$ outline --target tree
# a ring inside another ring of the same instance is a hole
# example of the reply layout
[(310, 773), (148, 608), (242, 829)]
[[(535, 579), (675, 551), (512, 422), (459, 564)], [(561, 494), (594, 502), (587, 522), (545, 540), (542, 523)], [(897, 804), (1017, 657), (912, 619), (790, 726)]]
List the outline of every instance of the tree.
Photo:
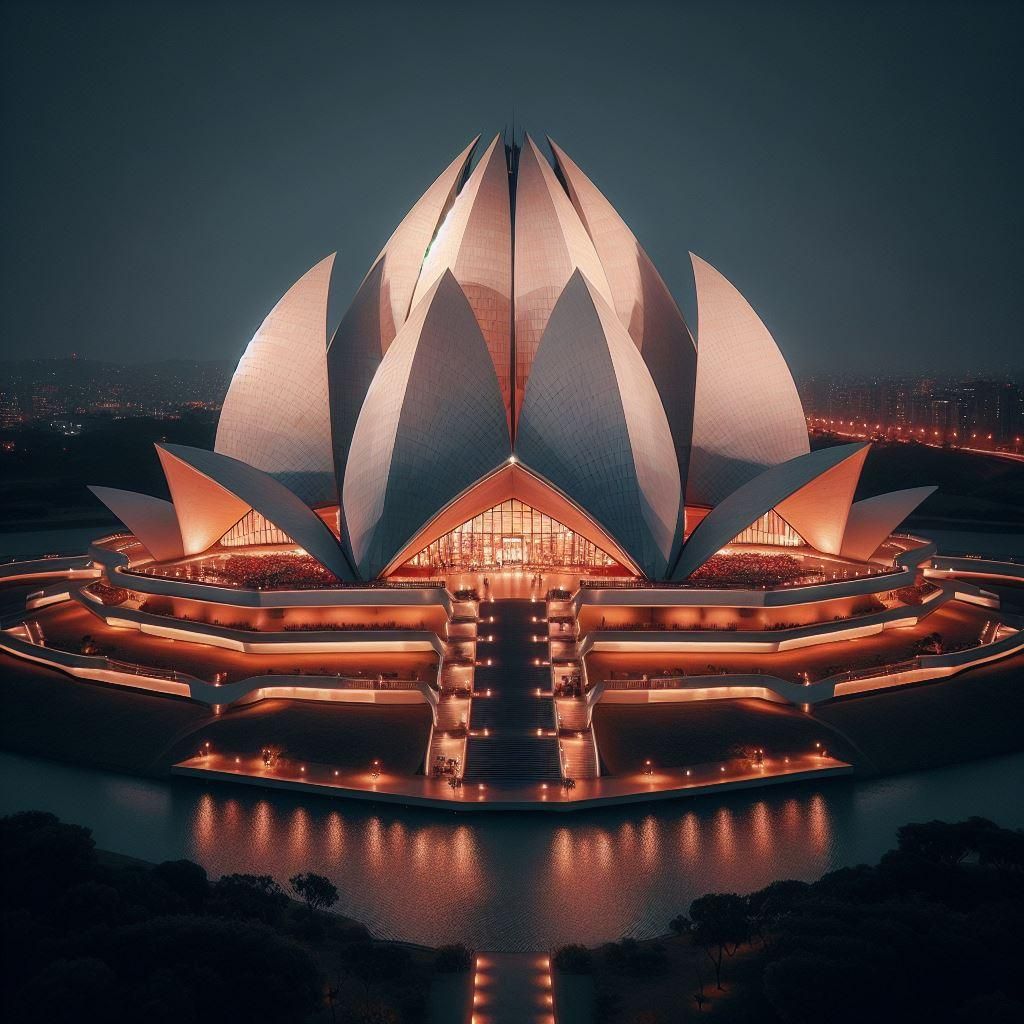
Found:
[(690, 907), (689, 917), (693, 924), (693, 938), (705, 951), (715, 967), (717, 988), (721, 989), (721, 967), (723, 954), (733, 955), (740, 944), (748, 940), (749, 932), (745, 900), (737, 894), (709, 894), (694, 900)]
[(326, 877), (309, 872), (294, 875), (288, 879), (292, 889), (299, 897), (303, 899), (310, 914), (317, 910), (326, 909), (336, 903), (339, 897), (337, 889)]
[(579, 975), (590, 974), (593, 969), (593, 955), (587, 947), (576, 944), (571, 944), (559, 948), (554, 954), (551, 961), (555, 969), (563, 973)]
[(287, 895), (272, 877), (265, 875), (232, 874), (221, 877), (213, 886), (208, 907), (209, 911), (221, 917), (240, 919), (254, 919), (270, 925), (279, 923), (289, 903)]
[(691, 934), (693, 927), (693, 923), (686, 915), (680, 914), (669, 920), (669, 927), (673, 934), (679, 937)]
[(806, 897), (810, 888), (807, 883), (795, 880), (778, 880), (746, 897), (748, 920), (752, 930), (763, 942), (767, 942), (764, 930), (773, 928), (784, 915), (788, 913)]
[(55, 900), (67, 889), (92, 877), (96, 870), (95, 844), (89, 828), (61, 823), (56, 816), (44, 812), (26, 811), (0, 819), (0, 866), (5, 907), (37, 907)]
[(973, 817), (965, 821), (953, 823), (934, 821), (923, 823), (912, 823), (903, 826), (897, 830), (898, 848), (901, 852), (915, 855), (927, 860), (950, 867), (958, 865), (970, 854), (979, 852), (982, 846), (1002, 831), (991, 821), (978, 817)]
[(191, 861), (183, 859), (175, 861), (166, 861), (156, 866), (152, 872), (153, 877), (163, 883), (168, 890), (180, 898), (192, 910), (200, 909), (208, 897), (210, 889), (205, 869)]
[(994, 829), (993, 831), (980, 837), (978, 845), (979, 863), (990, 865), (1004, 869), (1024, 867), (1024, 832), (1018, 830)]
[(443, 973), (465, 972), (472, 968), (474, 960), (472, 951), (462, 944), (443, 945), (438, 949), (435, 957), (434, 966), (436, 971)]

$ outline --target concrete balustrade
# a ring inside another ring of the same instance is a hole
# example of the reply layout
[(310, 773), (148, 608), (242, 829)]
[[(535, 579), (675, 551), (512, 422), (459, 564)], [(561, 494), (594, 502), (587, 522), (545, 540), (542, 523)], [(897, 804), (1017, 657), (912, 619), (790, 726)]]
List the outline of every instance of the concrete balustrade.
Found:
[(594, 705), (603, 700), (610, 703), (674, 703), (702, 700), (755, 698), (807, 708), (839, 697), (875, 691), (952, 676), (962, 671), (1024, 651), (1024, 632), (1004, 626), (998, 631), (1004, 634), (989, 643), (947, 654), (921, 655), (896, 664), (846, 672), (806, 685), (785, 680), (767, 673), (741, 673), (710, 675), (676, 676), (598, 681), (590, 687), (586, 697), (589, 724)]
[(187, 673), (119, 662), (101, 655), (85, 655), (43, 646), (34, 641), (27, 625), (0, 632), (0, 650), (76, 677), (167, 695), (184, 697), (220, 711), (230, 706), (249, 704), (264, 699), (290, 699), (355, 703), (400, 704), (424, 702), (431, 708), (432, 716), (436, 722), (438, 695), (436, 684), (417, 680), (380, 680), (324, 675), (269, 674), (250, 677), (230, 683), (218, 684), (199, 679)]

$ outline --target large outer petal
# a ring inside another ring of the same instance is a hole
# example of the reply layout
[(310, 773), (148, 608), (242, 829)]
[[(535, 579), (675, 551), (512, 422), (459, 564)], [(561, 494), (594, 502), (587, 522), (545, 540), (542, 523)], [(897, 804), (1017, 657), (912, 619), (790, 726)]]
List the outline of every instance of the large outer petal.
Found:
[(809, 446), (804, 413), (789, 368), (766, 327), (735, 287), (710, 265), (692, 253), (698, 308), (698, 355), (692, 449), (687, 485), (687, 502), (713, 506), (763, 470), (808, 452)]
[(661, 396), (672, 433), (685, 491), (692, 431), (697, 358), (695, 344), (676, 302), (648, 255), (613, 206), (588, 177), (562, 149), (549, 139), (569, 195), (593, 242), (608, 280), (613, 305), (620, 320), (640, 350)]
[(842, 556), (860, 560), (867, 560), (893, 531), (928, 497), (937, 489), (933, 486), (922, 486), (882, 494), (856, 502), (852, 505), (847, 522), (841, 550)]
[(343, 488), (344, 525), (355, 563), (364, 579), (378, 575), (409, 540), (455, 496), (508, 459), (510, 451), (505, 410), (488, 349), (468, 301), (452, 274), (447, 271), (417, 305), (390, 347), (370, 387), (355, 430)]
[(510, 408), (511, 267), (511, 226), (509, 182), (505, 153), (500, 137), (495, 137), (460, 192), (437, 234), (423, 265), (412, 303), (414, 309), (447, 270), (451, 270), (469, 302), (488, 347), (506, 406)]
[(515, 408), (518, 413), (535, 355), (552, 310), (573, 272), (578, 268), (607, 303), (612, 304), (611, 291), (593, 243), (550, 166), (530, 137), (526, 136), (519, 160), (516, 184), (514, 251), (515, 371)]
[(862, 448), (840, 463), (820, 475), (789, 497), (776, 504), (775, 510), (807, 543), (819, 551), (835, 555), (839, 555), (856, 487), (869, 449), (867, 443)]
[(172, 560), (183, 556), (183, 546), (177, 518), (173, 504), (162, 499), (135, 492), (100, 486), (90, 486), (89, 490), (112, 511), (143, 545), (156, 561)]
[(479, 136), (457, 156), (425, 192), (397, 227), (371, 267), (331, 340), (327, 356), (335, 468), (339, 487), (343, 478), (353, 431), (362, 404), (382, 356), (407, 318), (427, 250), (453, 202)]
[(242, 461), (275, 477), (310, 504), (332, 501), (336, 495), (329, 414), (326, 351), (326, 322), (328, 297), (334, 254), (314, 266), (279, 300), (248, 345), (234, 373), (219, 419), (215, 451)]
[(615, 314), (578, 269), (569, 280), (550, 317), (527, 384), (516, 443), (516, 453), (526, 466), (559, 489), (587, 513), (624, 548), (649, 577), (664, 575), (681, 533), (681, 498), (680, 481), (668, 423), (656, 388), (637, 349)]
[(292, 492), (273, 477), (245, 463), (221, 454), (181, 445), (157, 445), (157, 450), (171, 493), (186, 555), (200, 553), (214, 544), (251, 508), (279, 529), (341, 580), (355, 579), (341, 549), (330, 530), (320, 518)]
[[(849, 498), (843, 499), (852, 476), (854, 487), (868, 446), (865, 442), (816, 450), (770, 468), (739, 487), (702, 519), (684, 545), (672, 578), (684, 580), (761, 516), (790, 499), (793, 509), (800, 511), (800, 525), (790, 523), (806, 539), (805, 530), (820, 536), (841, 535), (849, 512)], [(829, 500), (817, 509), (800, 501), (800, 492), (807, 487), (815, 491), (815, 483), (823, 478), (839, 482), (840, 486), (827, 485), (819, 492)]]
[(430, 246), (453, 203), (473, 152), (479, 140), (478, 135), (448, 166), (411, 209), (396, 229), (375, 262), (383, 262), (384, 268), (380, 286), (381, 348), (385, 351), (407, 318), (411, 308), (414, 292)]

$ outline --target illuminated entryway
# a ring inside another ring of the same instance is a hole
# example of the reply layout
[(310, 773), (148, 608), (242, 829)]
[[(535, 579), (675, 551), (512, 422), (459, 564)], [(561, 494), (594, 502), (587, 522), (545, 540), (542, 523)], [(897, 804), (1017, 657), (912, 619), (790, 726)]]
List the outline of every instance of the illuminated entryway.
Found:
[(808, 542), (773, 508), (760, 517), (731, 541), (732, 545), (741, 544), (764, 545), (787, 547), (804, 546)]
[(251, 509), (220, 538), (219, 545), (225, 547), (246, 547), (262, 545), (276, 545), (295, 544), (291, 538), (262, 515)]
[(403, 568), (450, 572), (519, 567), (538, 569), (606, 569), (616, 567), (617, 563), (601, 549), (556, 520), (517, 499), (508, 499), (479, 514), (442, 536), (412, 557)]

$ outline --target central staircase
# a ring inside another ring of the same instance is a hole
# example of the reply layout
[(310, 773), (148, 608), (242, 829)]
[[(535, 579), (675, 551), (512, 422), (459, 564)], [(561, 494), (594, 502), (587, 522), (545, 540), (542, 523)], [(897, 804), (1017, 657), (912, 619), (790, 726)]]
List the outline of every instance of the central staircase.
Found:
[(510, 599), (481, 603), (474, 691), (464, 779), (469, 783), (559, 782), (561, 775), (549, 667), (540, 663), (547, 659), (547, 629), (543, 602)]

